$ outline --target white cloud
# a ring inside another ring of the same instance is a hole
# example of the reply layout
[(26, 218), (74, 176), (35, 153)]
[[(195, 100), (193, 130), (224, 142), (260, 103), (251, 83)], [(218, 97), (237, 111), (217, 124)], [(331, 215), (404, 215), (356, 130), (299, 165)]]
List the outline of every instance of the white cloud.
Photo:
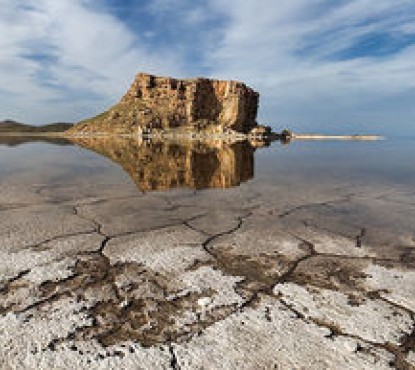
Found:
[[(133, 10), (147, 12), (145, 16), (157, 18), (156, 28), (144, 26), (142, 35), (129, 28), (107, 8), (97, 8), (97, 2), (89, 0), (14, 0), (0, 0), (0, 114), (29, 121), (75, 120), (93, 112), (97, 112), (118, 99), (128, 86), (134, 74), (141, 70), (162, 74), (184, 76), (207, 71), (211, 76), (244, 80), (261, 92), (261, 121), (276, 125), (293, 125), (297, 127), (331, 127), (353, 122), (376, 128), (387, 124), (392, 116), (403, 125), (410, 126), (414, 111), (411, 102), (415, 97), (415, 42), (393, 50), (397, 43), (415, 34), (415, 4), (413, 0), (277, 0), (215, 0), (188, 2), (184, 0), (154, 0)], [(377, 55), (369, 50), (365, 53), (362, 40), (379, 37), (380, 44), (386, 42), (385, 34), (390, 40), (391, 52)], [(167, 30), (177, 30), (177, 35), (169, 35), (168, 42), (156, 44)], [(53, 61), (31, 58), (29, 54), (45, 55)], [(357, 54), (346, 55), (348, 49), (360, 50)]]
[(415, 35), (415, 23), (411, 23), (410, 22), (402, 24), (398, 26), (397, 25), (396, 31), (401, 33), (405, 35)]
[[(211, 73), (226, 78), (232, 78), (248, 81), (262, 93), (262, 118), (272, 124), (288, 124), (287, 120), (309, 127), (332, 124), (334, 117), (340, 124), (356, 120), (367, 124), (366, 129), (379, 124), (379, 116), (373, 107), (373, 102), (378, 102), (383, 107), (397, 95), (409, 94), (415, 98), (415, 49), (414, 44), (398, 52), (376, 57), (368, 51), (368, 55), (343, 59), (333, 57), (351, 47), (358, 47), (361, 39), (372, 35), (395, 34), (410, 29), (415, 23), (415, 5), (413, 1), (399, 0), (393, 2), (386, 0), (357, 0), (340, 2), (299, 0), (264, 1), (247, 0), (243, 2), (224, 0), (210, 0), (216, 10), (221, 9), (228, 20), (221, 42), (213, 54), (207, 55), (213, 68)], [(395, 109), (397, 120), (412, 124), (413, 107), (406, 105)], [(399, 31), (398, 25), (405, 24), (404, 30)]]
[(0, 79), (3, 92), (1, 99), (1, 114), (32, 122), (38, 122), (62, 119), (79, 119), (82, 115), (101, 109), (106, 105), (116, 100), (126, 89), (135, 73), (142, 70), (171, 74), (181, 73), (181, 63), (172, 51), (150, 50), (141, 43), (140, 36), (135, 34), (115, 17), (89, 7), (83, 0), (40, 0), (36, 2), (25, 0), (19, 0), (12, 3), (7, 0), (1, 0), (0, 5)]

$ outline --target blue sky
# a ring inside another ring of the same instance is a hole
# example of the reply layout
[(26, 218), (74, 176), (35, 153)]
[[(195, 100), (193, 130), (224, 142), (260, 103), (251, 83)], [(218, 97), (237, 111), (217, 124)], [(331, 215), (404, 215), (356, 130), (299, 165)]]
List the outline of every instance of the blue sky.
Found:
[(285, 127), (301, 131), (388, 133), (403, 130), (415, 130), (415, 0), (147, 0), (138, 1), (128, 0), (0, 0), (0, 119), (9, 118), (36, 124), (58, 121), (76, 121), (95, 114), (115, 103), (127, 89), (136, 73), (141, 71), (180, 77), (204, 76), (244, 81), (261, 93), (259, 121), (279, 129)]

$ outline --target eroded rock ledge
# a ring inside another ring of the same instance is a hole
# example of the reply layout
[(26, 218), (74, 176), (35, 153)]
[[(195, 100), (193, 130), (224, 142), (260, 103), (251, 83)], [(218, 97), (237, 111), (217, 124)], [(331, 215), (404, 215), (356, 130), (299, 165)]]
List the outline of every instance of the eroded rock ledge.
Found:
[(159, 77), (144, 73), (138, 73), (130, 88), (118, 103), (107, 111), (95, 117), (81, 122), (69, 131), (73, 133), (107, 133), (124, 134), (154, 132), (177, 130), (196, 132), (221, 133), (247, 133), (257, 126), (256, 119), (258, 106), (259, 94), (241, 82), (209, 79), (205, 78), (183, 79), (178, 79), (167, 77)]

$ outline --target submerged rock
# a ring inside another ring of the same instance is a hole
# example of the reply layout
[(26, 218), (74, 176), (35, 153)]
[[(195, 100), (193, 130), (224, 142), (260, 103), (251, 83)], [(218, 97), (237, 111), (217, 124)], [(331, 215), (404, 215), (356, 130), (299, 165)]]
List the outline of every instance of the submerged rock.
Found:
[(174, 130), (180, 130), (192, 132), (222, 133), (227, 132), (247, 133), (257, 126), (256, 119), (258, 104), (259, 94), (241, 82), (217, 80), (204, 78), (184, 79), (178, 79), (167, 77), (159, 77), (143, 73), (138, 73), (130, 88), (118, 103), (107, 111), (95, 117), (81, 122), (69, 131), (73, 133), (124, 133), (128, 134), (139, 133), (162, 132)]

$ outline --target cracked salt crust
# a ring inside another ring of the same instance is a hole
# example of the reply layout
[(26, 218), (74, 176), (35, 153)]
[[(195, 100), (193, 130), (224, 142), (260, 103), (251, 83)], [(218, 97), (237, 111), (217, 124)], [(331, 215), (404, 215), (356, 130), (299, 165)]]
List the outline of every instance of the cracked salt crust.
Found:
[(208, 261), (210, 257), (201, 246), (206, 237), (199, 233), (183, 225), (179, 225), (161, 229), (156, 231), (143, 232), (121, 237), (111, 239), (107, 244), (103, 252), (106, 256), (110, 258), (111, 263), (122, 262), (134, 262), (142, 264), (155, 271), (159, 271), (169, 275), (174, 275), (184, 270), (192, 265), (195, 260)]
[[(415, 280), (414, 265), (411, 210), (404, 204), (399, 205), (401, 215), (380, 212), (386, 202), (371, 203), (372, 189), (368, 188), (358, 199), (347, 188), (336, 206), (337, 217), (317, 205), (282, 218), (278, 217), (279, 212), (270, 213), (270, 200), (277, 209), (282, 201), (290, 209), (299, 205), (298, 189), (282, 199), (272, 186), (265, 191), (248, 186), (217, 192), (175, 192), (126, 198), (106, 199), (92, 196), (97, 192), (102, 196), (114, 192), (114, 186), (103, 186), (92, 192), (90, 188), (77, 193), (88, 198), (79, 199), (64, 188), (46, 188), (27, 201), (39, 200), (39, 194), (55, 199), (64, 197), (66, 204), (29, 206), (0, 210), (1, 275), (2, 280), (1, 303), (10, 313), (0, 316), (0, 361), (13, 368), (64, 368), (95, 369), (118, 368), (169, 368), (175, 363), (183, 369), (204, 368), (301, 368), (306, 364), (309, 369), (333, 368), (340, 369), (389, 369), (396, 356), (381, 347), (387, 342), (397, 347), (403, 337), (413, 329), (414, 295), (412, 288)], [(79, 327), (92, 325), (88, 312), (96, 303), (121, 310), (129, 308), (128, 302), (117, 298), (114, 287), (131, 299), (144, 299), (147, 306), (157, 309), (156, 301), (170, 300), (174, 311), (152, 324), (174, 319), (169, 329), (181, 329), (189, 335), (183, 343), (156, 344), (147, 348), (126, 338), (106, 348), (94, 339), (71, 341), (68, 335)], [(258, 269), (265, 260), (275, 270), (294, 268), (284, 278), (285, 284), (277, 284), (282, 275), (270, 275), (270, 280), (280, 297), (267, 296), (254, 289), (249, 301), (238, 294), (238, 286), (244, 283), (244, 263), (227, 270), (229, 252), (235, 257), (247, 257)], [(365, 218), (378, 213), (360, 248), (354, 248), (354, 238), (360, 229), (346, 224), (351, 212), (361, 221), (358, 214), (366, 204), (370, 212), (363, 213)], [(75, 289), (65, 283), (75, 263), (89, 262), (90, 266), (81, 275)], [(62, 280), (51, 293), (64, 289), (64, 295), (44, 296), (40, 287), (43, 282)], [(319, 191), (310, 196), (302, 194), (304, 203), (325, 202), (335, 195)], [(101, 287), (98, 280), (87, 286), (96, 268), (112, 270)], [(99, 254), (103, 236), (94, 232), (98, 227), (111, 234), (133, 233), (111, 239)], [(318, 224), (311, 234), (298, 226), (309, 218)], [(400, 356), (411, 364), (415, 364), (413, 348)], [(119, 263), (133, 263), (131, 268), (113, 275)], [(393, 239), (395, 223), (403, 219), (400, 237)], [(313, 256), (297, 265), (299, 261), (315, 252), (326, 253), (332, 257)], [(203, 250), (202, 246), (209, 237), (191, 228), (210, 233), (213, 237)], [(45, 349), (51, 340), (58, 340), (55, 350)], [(308, 283), (337, 289), (305, 288)], [(78, 216), (74, 214), (69, 198), (76, 200)], [(15, 191), (22, 192), (21, 203), (30, 192), (18, 187)], [(388, 259), (382, 262), (364, 258), (368, 255)], [(97, 263), (106, 256), (110, 257), (111, 263)], [(382, 220), (384, 231), (380, 234), (377, 220)], [(72, 294), (82, 299), (78, 303), (68, 298)], [(399, 193), (388, 194), (390, 204)], [(330, 232), (319, 229), (318, 225), (331, 228)], [(300, 279), (299, 272), (310, 274)], [(239, 219), (253, 213), (241, 223)], [(305, 245), (299, 238), (305, 239), (309, 245)], [(347, 205), (357, 201), (359, 206)], [(206, 319), (205, 326), (198, 321)]]
[(308, 254), (301, 246), (302, 242), (287, 233), (287, 231), (280, 227), (271, 220), (266, 217), (260, 216), (252, 216), (247, 218), (240, 228), (229, 234), (219, 237), (211, 242), (209, 247), (215, 250), (225, 249), (239, 255), (247, 255), (255, 257), (270, 255), (283, 257), (287, 260), (296, 260)]
[(282, 301), (307, 318), (326, 324), (328, 327), (333, 326), (342, 333), (355, 336), (372, 343), (393, 343), (399, 345), (403, 336), (410, 333), (414, 327), (414, 323), (410, 315), (406, 312), (380, 300), (363, 299), (362, 302), (356, 303), (351, 302), (349, 297), (343, 293), (326, 289), (322, 289), (313, 287), (305, 287), (290, 283), (276, 285), (273, 290), (274, 294), (279, 295)]
[(377, 265), (369, 265), (364, 271), (367, 276), (365, 283), (366, 289), (379, 290), (379, 295), (409, 310), (414, 313), (415, 311), (415, 295), (414, 291), (415, 281), (415, 271), (411, 270), (395, 268), (388, 268)]
[(54, 349), (50, 349), (50, 342), (57, 338), (65, 338), (78, 327), (91, 324), (85, 314), (81, 313), (82, 306), (70, 300), (64, 300), (51, 306), (47, 313), (41, 314), (37, 317), (31, 318), (10, 313), (0, 319), (0, 358), (3, 368), (18, 369), (38, 369), (42, 370), (59, 369), (105, 369), (112, 368), (135, 369), (146, 369), (150, 368), (165, 369), (169, 368), (170, 358), (167, 348), (163, 347), (146, 348), (132, 343), (124, 347), (103, 349), (95, 340), (87, 343), (77, 343), (65, 342), (61, 344), (56, 344)]
[(27, 275), (25, 275), (24, 279), (34, 284), (40, 285), (41, 284), (50, 281), (57, 281), (62, 280), (72, 275), (74, 271), (72, 271), (76, 264), (76, 259), (74, 258), (66, 257), (61, 260), (57, 261), (53, 261), (46, 264), (36, 266), (36, 269), (32, 269)]
[(184, 291), (188, 291), (202, 293), (209, 290), (213, 290), (214, 294), (210, 298), (209, 304), (205, 299), (203, 302), (208, 304), (202, 306), (207, 310), (210, 310), (216, 307), (229, 306), (235, 305), (240, 307), (244, 302), (243, 298), (235, 292), (235, 284), (245, 279), (243, 277), (239, 277), (224, 275), (220, 270), (216, 270), (209, 266), (204, 266), (194, 271), (190, 271), (183, 274), (178, 278)]
[(189, 224), (197, 229), (210, 235), (216, 235), (227, 232), (237, 227), (240, 218), (247, 214), (246, 212), (239, 210), (240, 211), (230, 210), (232, 211), (219, 212), (214, 210), (203, 216), (189, 222)]
[(356, 240), (354, 239), (319, 230), (315, 230), (311, 227), (305, 227), (292, 231), (293, 235), (297, 236), (312, 244), (316, 252), (320, 254), (326, 254), (342, 256), (369, 257), (376, 257), (376, 253), (373, 251), (363, 246), (359, 248), (356, 247)]
[(57, 337), (65, 337), (78, 326), (88, 325), (89, 321), (86, 315), (79, 312), (83, 305), (76, 303), (70, 299), (65, 299), (54, 305), (50, 305), (46, 312), (38, 312), (35, 316), (27, 314), (18, 314), (10, 313), (0, 318), (0, 357), (4, 365), (11, 368), (43, 368), (42, 363), (44, 356), (43, 349), (47, 348), (48, 344)]
[(198, 207), (170, 207), (163, 198), (147, 197), (135, 201), (128, 199), (111, 199), (107, 201), (78, 207), (79, 215), (88, 219), (92, 219), (102, 226), (102, 232), (111, 237), (136, 232), (153, 230), (174, 225), (180, 225), (185, 220), (200, 215), (201, 211)]
[(414, 367), (415, 369), (415, 353), (414, 351), (410, 351), (407, 355), (406, 360), (410, 366)]
[[(389, 364), (393, 359), (393, 355), (384, 350), (366, 344), (362, 345), (363, 351), (356, 351), (360, 342), (355, 339), (342, 336), (333, 339), (328, 338), (329, 330), (312, 323), (308, 323), (300, 319), (291, 311), (275, 300), (267, 297), (262, 297), (261, 302), (257, 307), (238, 312), (216, 323), (205, 330), (200, 336), (194, 337), (189, 341), (174, 347), (178, 363), (181, 369), (245, 369), (264, 368), (293, 369), (302, 368), (306, 365), (307, 369), (390, 369)], [(265, 310), (269, 311), (270, 321), (265, 318)]]
[(93, 232), (96, 226), (74, 215), (70, 207), (61, 207), (54, 205), (37, 205), (0, 213), (0, 243), (3, 252), (14, 252), (59, 237), (74, 235), (84, 232)]
[[(55, 280), (66, 274), (64, 270), (71, 266), (76, 259), (76, 254), (98, 250), (103, 237), (97, 234), (91, 233), (65, 237), (42, 244), (41, 246), (22, 250), (18, 247), (16, 252), (12, 249), (0, 249), (0, 259), (3, 263), (0, 266), (0, 281), (4, 281), (13, 277), (23, 271), (32, 269), (43, 266), (44, 273), (50, 275), (49, 278), (45, 276), (40, 277), (43, 273), (31, 271), (30, 276), (39, 283), (48, 280), (46, 279)], [(53, 263), (57, 263), (63, 259), (66, 261), (67, 267), (63, 266), (65, 262), (59, 262), (64, 269), (54, 268), (57, 275), (54, 279), (52, 273), (53, 267)]]

